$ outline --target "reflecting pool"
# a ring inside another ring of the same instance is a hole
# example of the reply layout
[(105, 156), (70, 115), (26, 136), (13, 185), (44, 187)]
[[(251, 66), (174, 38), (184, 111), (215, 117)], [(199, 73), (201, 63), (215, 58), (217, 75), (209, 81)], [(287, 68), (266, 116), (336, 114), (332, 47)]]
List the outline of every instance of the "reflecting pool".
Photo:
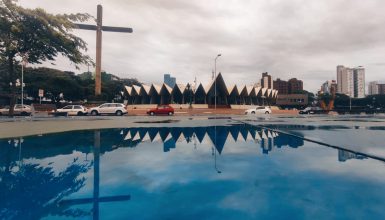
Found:
[(79, 131), (6, 139), (0, 140), (0, 219), (337, 219), (385, 219), (385, 170), (384, 162), (361, 153), (348, 150), (330, 148), (279, 132), (244, 124), (203, 127), (144, 127)]

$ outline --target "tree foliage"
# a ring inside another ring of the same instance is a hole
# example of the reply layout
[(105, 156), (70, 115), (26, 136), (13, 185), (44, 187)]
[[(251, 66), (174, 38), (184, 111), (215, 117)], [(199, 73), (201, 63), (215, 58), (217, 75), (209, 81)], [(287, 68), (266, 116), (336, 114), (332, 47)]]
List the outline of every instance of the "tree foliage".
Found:
[(83, 22), (91, 17), (87, 14), (61, 14), (55, 15), (45, 12), (42, 8), (32, 9), (26, 9), (16, 5), (14, 0), (0, 0), (0, 37), (1, 41), (0, 48), (0, 56), (8, 60), (20, 56), (26, 55), (26, 58), (29, 63), (40, 63), (47, 60), (54, 60), (57, 55), (60, 54), (66, 57), (75, 64), (88, 63), (92, 60), (88, 56), (83, 54), (81, 50), (87, 50), (87, 44), (80, 38), (72, 34), (71, 31), (75, 26), (73, 22)]
[[(8, 66), (8, 78), (10, 82), (14, 82), (16, 78), (14, 71), (17, 58), (22, 59), (27, 62), (33, 64), (45, 61), (53, 61), (59, 54), (67, 58), (76, 65), (81, 64), (87, 64), (92, 63), (91, 58), (82, 52), (87, 50), (87, 44), (80, 38), (70, 32), (75, 26), (74, 22), (83, 22), (91, 17), (87, 14), (58, 14), (56, 15), (45, 12), (42, 8), (32, 9), (22, 8), (16, 4), (17, 0), (0, 0), (0, 61), (6, 62)], [(11, 107), (15, 104), (16, 90), (15, 82), (11, 87), (11, 103), (10, 114), (12, 115), (13, 108)]]
[[(66, 71), (62, 71), (55, 69), (41, 67), (39, 68), (29, 68), (31, 67), (25, 69), (24, 74), (25, 90), (25, 94), (37, 100), (39, 99), (38, 94), (39, 88), (44, 90), (45, 97), (51, 99), (54, 104), (61, 100), (60, 95), (62, 92), (64, 100), (72, 101), (95, 100), (94, 93), (95, 88), (94, 75), (90, 72), (86, 72), (81, 74), (75, 75), (75, 73)], [(110, 73), (102, 72), (103, 84), (102, 94), (100, 98), (104, 101), (111, 101), (124, 90), (124, 85), (140, 85), (137, 79), (122, 79)], [(20, 77), (20, 67), (18, 66), (15, 70), (15, 75)], [(1, 71), (1, 64), (0, 69)]]

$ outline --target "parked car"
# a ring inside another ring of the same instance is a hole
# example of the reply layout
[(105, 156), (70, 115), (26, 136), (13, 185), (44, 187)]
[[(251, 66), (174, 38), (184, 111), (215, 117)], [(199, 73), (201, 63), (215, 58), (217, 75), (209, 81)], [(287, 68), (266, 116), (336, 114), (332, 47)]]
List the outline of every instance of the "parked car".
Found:
[(266, 106), (257, 106), (259, 107), (249, 109), (245, 111), (245, 114), (271, 114), (272, 112), (270, 107)]
[(68, 105), (62, 108), (57, 109), (55, 113), (66, 113), (68, 115), (78, 115), (76, 116), (86, 115), (88, 113), (87, 108), (81, 105)]
[(97, 107), (90, 108), (88, 111), (88, 113), (95, 116), (96, 115), (109, 114), (113, 114), (119, 116), (121, 116), (128, 113), (126, 109), (124, 104), (118, 103), (105, 103)]
[(174, 108), (170, 107), (172, 106), (166, 105), (161, 105), (156, 108), (150, 109), (147, 111), (147, 114), (152, 116), (155, 115), (170, 115), (170, 116), (174, 114)]
[[(18, 115), (25, 116), (31, 115), (32, 111), (32, 107), (30, 105), (26, 105), (16, 104), (14, 107), (14, 115)], [(8, 106), (3, 107), (5, 108), (0, 109), (0, 115), (8, 115), (10, 107)]]
[(299, 114), (318, 114), (326, 112), (321, 108), (319, 107), (307, 107), (304, 109), (299, 111)]

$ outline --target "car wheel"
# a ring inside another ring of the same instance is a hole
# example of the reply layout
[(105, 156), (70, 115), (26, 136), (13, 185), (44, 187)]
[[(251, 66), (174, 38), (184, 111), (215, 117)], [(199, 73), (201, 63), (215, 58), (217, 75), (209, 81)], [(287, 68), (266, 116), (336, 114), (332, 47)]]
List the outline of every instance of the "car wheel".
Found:
[(122, 111), (118, 110), (117, 112), (116, 110), (116, 115), (119, 116), (123, 115), (122, 114)]
[(82, 112), (78, 112), (77, 115), (78, 116), (82, 116), (84, 114)]
[(255, 114), (257, 112), (253, 111), (252, 110), (251, 114)]
[(169, 112), (168, 115), (171, 116), (173, 115), (173, 112)]
[(26, 112), (21, 112), (21, 114), (19, 115), (24, 116), (28, 116), (28, 113)]
[(154, 116), (154, 112), (150, 112), (150, 115), (153, 116)]
[(91, 115), (95, 116), (99, 114), (98, 113), (96, 110), (93, 110), (91, 113)]
[(266, 114), (270, 114), (267, 110), (265, 113)]

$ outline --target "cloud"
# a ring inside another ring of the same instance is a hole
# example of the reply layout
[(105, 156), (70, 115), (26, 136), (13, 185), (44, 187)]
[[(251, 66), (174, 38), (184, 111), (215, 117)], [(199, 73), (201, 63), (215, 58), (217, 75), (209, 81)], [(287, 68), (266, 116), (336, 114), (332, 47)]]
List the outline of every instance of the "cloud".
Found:
[[(90, 1), (82, 2), (70, 0), (63, 5), (47, 0), (22, 0), (19, 4), (29, 7), (41, 7), (50, 12), (57, 13), (87, 12), (95, 16), (97, 3), (102, 3), (104, 10), (104, 25), (117, 26), (128, 26), (134, 29), (134, 34), (103, 33), (103, 69), (123, 77), (135, 77), (144, 82), (161, 82), (165, 73), (170, 73), (177, 77), (177, 81), (184, 82), (192, 81), (196, 75), (198, 81), (207, 82), (211, 75), (216, 54), (222, 53), (222, 57), (218, 60), (218, 70), (224, 74), (226, 82), (249, 83), (259, 81), (261, 72), (268, 71), (275, 77), (286, 79), (294, 77), (304, 80), (305, 89), (316, 91), (324, 80), (335, 79), (335, 65), (342, 64), (355, 66), (368, 64), (367, 73), (367, 80), (381, 78), (385, 67), (369, 65), (373, 63), (382, 62), (385, 44), (383, 40), (385, 16), (379, 9), (385, 7), (385, 2), (380, 0), (363, 1), (351, 0), (308, 1), (302, 0), (240, 1), (232, 0), (224, 2), (211, 0), (183, 1), (160, 0), (126, 1), (119, 0), (109, 1)], [(94, 57), (95, 34), (87, 31), (75, 31), (89, 43), (89, 54)], [(75, 70), (63, 59), (58, 59), (56, 68)], [(83, 71), (88, 69), (84, 66)]]

